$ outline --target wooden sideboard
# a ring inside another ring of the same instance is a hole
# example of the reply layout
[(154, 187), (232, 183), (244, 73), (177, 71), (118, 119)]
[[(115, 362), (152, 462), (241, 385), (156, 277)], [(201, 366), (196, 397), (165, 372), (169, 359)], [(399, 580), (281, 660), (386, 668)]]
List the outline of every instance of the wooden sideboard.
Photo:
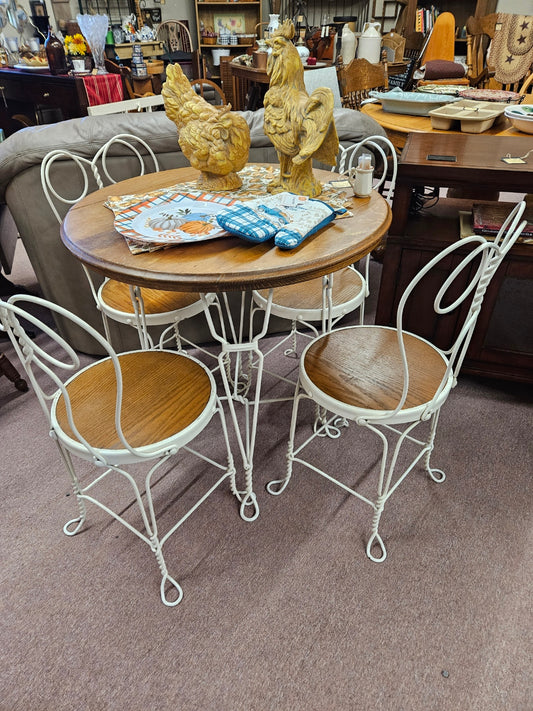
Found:
[(14, 116), (21, 115), (27, 117), (31, 123), (48, 123), (87, 115), (88, 101), (82, 78), (71, 76), (54, 76), (48, 73), (24, 71), (11, 68), (0, 69), (0, 126), (7, 137), (25, 125)]
[[(453, 188), (457, 191), (475, 187), (478, 193), (502, 190), (524, 194), (533, 186), (533, 154), (525, 163), (510, 165), (500, 159), (506, 155), (523, 156), (531, 149), (531, 138), (525, 135), (516, 138), (465, 134), (410, 134), (400, 160), (393, 206), (393, 218), (385, 251), (382, 276), (376, 314), (376, 324), (394, 324), (398, 301), (406, 286), (422, 266), (448, 245), (460, 239), (459, 211), (471, 211), (473, 199), (440, 198), (434, 206), (413, 215), (409, 210), (414, 189), (426, 187)], [(531, 328), (531, 315), (533, 311), (533, 244), (517, 243), (506, 257), (489, 286), (463, 368), (462, 372), (533, 383), (533, 332)], [(455, 317), (438, 318), (433, 311), (433, 300), (442, 282), (449, 273), (443, 268), (439, 273), (431, 272), (412, 295), (409, 309), (405, 313), (404, 324), (406, 329), (420, 334), (446, 349), (457, 333), (458, 324)], [(428, 154), (456, 156), (456, 162), (427, 160)]]

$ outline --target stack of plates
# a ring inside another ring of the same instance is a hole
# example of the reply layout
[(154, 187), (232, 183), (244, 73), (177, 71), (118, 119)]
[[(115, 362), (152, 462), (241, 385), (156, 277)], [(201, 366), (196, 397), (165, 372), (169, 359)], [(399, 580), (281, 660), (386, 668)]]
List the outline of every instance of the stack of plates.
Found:
[(526, 105), (524, 106), (510, 106), (505, 108), (505, 115), (511, 122), (514, 128), (525, 133), (533, 134), (533, 105)]

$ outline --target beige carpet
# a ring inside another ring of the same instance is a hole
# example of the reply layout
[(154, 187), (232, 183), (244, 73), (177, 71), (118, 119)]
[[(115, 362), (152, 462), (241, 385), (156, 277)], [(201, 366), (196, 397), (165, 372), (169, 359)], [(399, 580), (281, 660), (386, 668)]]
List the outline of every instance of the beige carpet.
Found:
[[(267, 405), (262, 411), (254, 483), (262, 513), (254, 524), (241, 521), (232, 495), (223, 488), (213, 495), (164, 546), (169, 568), (184, 588), (184, 599), (176, 609), (164, 608), (159, 599), (159, 572), (147, 545), (92, 506), (85, 530), (73, 539), (62, 534), (62, 525), (77, 512), (70, 485), (32, 393), (21, 394), (0, 377), (1, 515), (2, 541), (0, 711), (156, 711), (530, 711), (533, 707), (531, 668), (531, 555), (532, 387), (464, 377), (443, 410), (433, 463), (447, 470), (447, 482), (437, 486), (416, 469), (394, 495), (382, 518), (382, 532), (390, 554), (383, 565), (372, 564), (363, 553), (371, 517), (370, 509), (319, 477), (296, 468), (292, 482), (282, 497), (271, 497), (265, 490), (266, 481), (283, 473), (288, 405)], [(364, 488), (370, 486), (377, 452), (373, 439), (352, 426), (339, 441), (320, 443), (314, 454), (328, 458), (335, 472)], [(190, 498), (206, 487), (211, 475), (202, 476), (203, 466), (187, 461), (185, 472), (168, 468), (155, 493), (163, 531), (176, 520)], [(207, 432), (199, 438), (207, 451), (220, 451), (220, 439)], [(296, 362), (277, 355), (269, 364), (272, 369), (294, 370)], [(114, 484), (108, 494), (120, 496), (126, 516), (138, 516)], [(373, 280), (379, 279), (379, 267), (373, 266)]]

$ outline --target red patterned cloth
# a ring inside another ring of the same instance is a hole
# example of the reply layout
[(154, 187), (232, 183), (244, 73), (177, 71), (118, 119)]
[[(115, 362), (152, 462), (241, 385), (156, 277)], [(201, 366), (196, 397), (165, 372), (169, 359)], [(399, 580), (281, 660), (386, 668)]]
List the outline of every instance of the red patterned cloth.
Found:
[(94, 106), (123, 100), (124, 96), (121, 75), (109, 73), (98, 75), (90, 75), (83, 77), (84, 84), (90, 106)]

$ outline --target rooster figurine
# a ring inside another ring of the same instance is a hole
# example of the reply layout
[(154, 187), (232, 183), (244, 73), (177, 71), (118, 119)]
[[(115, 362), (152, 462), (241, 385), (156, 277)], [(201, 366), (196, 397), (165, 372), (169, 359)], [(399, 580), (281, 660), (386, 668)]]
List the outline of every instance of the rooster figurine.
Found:
[(291, 40), (294, 36), (294, 26), (291, 20), (286, 20), (266, 42), (273, 49), (267, 61), (267, 70), (270, 80), (270, 86), (264, 97), (264, 132), (271, 140), (278, 154), (280, 165), (279, 178), (268, 185), (269, 192), (286, 191), (314, 198), (321, 193), (321, 183), (313, 176), (312, 163), (314, 158), (328, 165), (335, 165), (339, 148), (338, 138), (333, 119), (333, 92), (327, 87), (316, 88), (309, 97), (304, 84), (304, 69), (298, 52)]
[(178, 131), (178, 143), (191, 166), (201, 171), (197, 184), (204, 191), (237, 190), (243, 182), (237, 173), (247, 164), (250, 145), (250, 133), (248, 125), (244, 118), (231, 110), (231, 105), (223, 106), (213, 106), (198, 95), (178, 64), (174, 64), (167, 67), (167, 78), (162, 89), (166, 115), (176, 124)]

